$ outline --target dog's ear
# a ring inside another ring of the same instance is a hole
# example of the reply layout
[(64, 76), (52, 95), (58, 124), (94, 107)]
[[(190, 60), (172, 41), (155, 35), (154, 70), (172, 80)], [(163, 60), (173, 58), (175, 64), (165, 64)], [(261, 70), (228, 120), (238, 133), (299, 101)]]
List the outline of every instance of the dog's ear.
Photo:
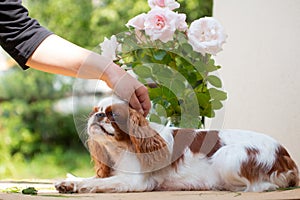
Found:
[(88, 145), (90, 153), (91, 156), (94, 163), (94, 167), (97, 177), (102, 178), (108, 177), (111, 176), (111, 170), (110, 166), (112, 166), (111, 163), (112, 165), (110, 158), (109, 159), (109, 154), (104, 147), (97, 142), (97, 140), (90, 139), (89, 141), (88, 139)]
[[(108, 107), (105, 112), (112, 125), (118, 134), (116, 139), (119, 140), (118, 137), (123, 137), (128, 136), (129, 117), (129, 111), (130, 109), (128, 105), (126, 104), (115, 104), (113, 105)], [(125, 134), (122, 134), (123, 133)]]
[(99, 107), (95, 106), (94, 106), (92, 110), (89, 114), (89, 118), (90, 117), (94, 114), (99, 111)]
[(158, 169), (165, 166), (165, 162), (169, 160), (170, 153), (168, 149), (167, 145), (165, 141), (155, 130), (150, 127), (148, 122), (143, 115), (132, 109), (129, 109), (130, 115), (129, 136), (132, 143), (139, 159), (141, 163), (145, 170), (150, 170)]

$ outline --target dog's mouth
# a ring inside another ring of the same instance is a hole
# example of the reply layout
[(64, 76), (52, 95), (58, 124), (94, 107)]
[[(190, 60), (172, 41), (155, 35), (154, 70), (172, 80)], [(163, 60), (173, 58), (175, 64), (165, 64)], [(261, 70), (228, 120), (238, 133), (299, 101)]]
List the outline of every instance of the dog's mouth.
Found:
[(91, 124), (89, 128), (92, 133), (96, 133), (95, 132), (97, 133), (99, 130), (107, 135), (112, 136), (114, 136), (114, 134), (112, 130), (111, 131), (107, 130), (109, 128), (104, 126), (108, 126), (112, 127), (111, 126), (110, 124), (104, 123), (95, 122)]

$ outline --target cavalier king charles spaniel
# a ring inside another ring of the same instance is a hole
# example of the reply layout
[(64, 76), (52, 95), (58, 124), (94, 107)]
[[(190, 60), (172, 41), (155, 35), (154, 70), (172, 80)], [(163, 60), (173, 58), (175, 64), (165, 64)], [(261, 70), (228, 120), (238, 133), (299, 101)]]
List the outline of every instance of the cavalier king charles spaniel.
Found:
[(87, 132), (89, 137), (87, 142), (91, 156), (94, 161), (96, 176), (89, 178), (82, 178), (71, 176), (55, 185), (56, 189), (61, 193), (114, 192), (166, 191), (177, 190), (221, 190), (258, 192), (296, 186), (299, 184), (298, 168), (285, 148), (269, 136), (255, 132), (240, 130), (210, 130), (190, 129), (170, 127), (148, 122), (143, 115), (129, 107), (127, 103), (115, 98), (108, 98), (101, 101), (98, 107), (95, 107), (88, 120)]

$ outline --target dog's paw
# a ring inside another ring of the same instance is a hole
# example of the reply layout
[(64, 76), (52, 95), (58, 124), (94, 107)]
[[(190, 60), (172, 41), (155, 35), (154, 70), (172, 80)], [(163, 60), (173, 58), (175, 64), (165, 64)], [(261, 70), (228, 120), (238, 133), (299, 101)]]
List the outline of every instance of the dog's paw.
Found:
[(77, 186), (78, 182), (69, 181), (65, 180), (66, 181), (62, 181), (55, 184), (55, 186), (56, 190), (60, 193), (76, 193), (78, 192), (78, 188)]
[(55, 186), (56, 190), (60, 193), (96, 193), (97, 191), (97, 187), (92, 184), (89, 183), (84, 181), (77, 181), (66, 179), (66, 180), (56, 183)]

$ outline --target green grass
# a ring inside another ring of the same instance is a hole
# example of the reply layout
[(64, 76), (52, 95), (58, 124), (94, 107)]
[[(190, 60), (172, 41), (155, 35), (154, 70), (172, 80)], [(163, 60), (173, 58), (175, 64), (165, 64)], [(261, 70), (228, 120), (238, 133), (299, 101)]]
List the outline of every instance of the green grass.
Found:
[(63, 152), (59, 151), (35, 155), (33, 159), (29, 160), (25, 160), (17, 156), (13, 157), (5, 162), (2, 162), (0, 166), (0, 179), (48, 179), (65, 178), (67, 173), (71, 173), (77, 176), (88, 177), (94, 175), (93, 166), (91, 162), (90, 156), (88, 151), (84, 149), (80, 151), (71, 149)]
[(21, 192), (21, 188), (15, 187), (11, 187), (9, 188), (5, 188), (7, 189), (0, 190), (0, 192), (5, 193), (20, 193)]

